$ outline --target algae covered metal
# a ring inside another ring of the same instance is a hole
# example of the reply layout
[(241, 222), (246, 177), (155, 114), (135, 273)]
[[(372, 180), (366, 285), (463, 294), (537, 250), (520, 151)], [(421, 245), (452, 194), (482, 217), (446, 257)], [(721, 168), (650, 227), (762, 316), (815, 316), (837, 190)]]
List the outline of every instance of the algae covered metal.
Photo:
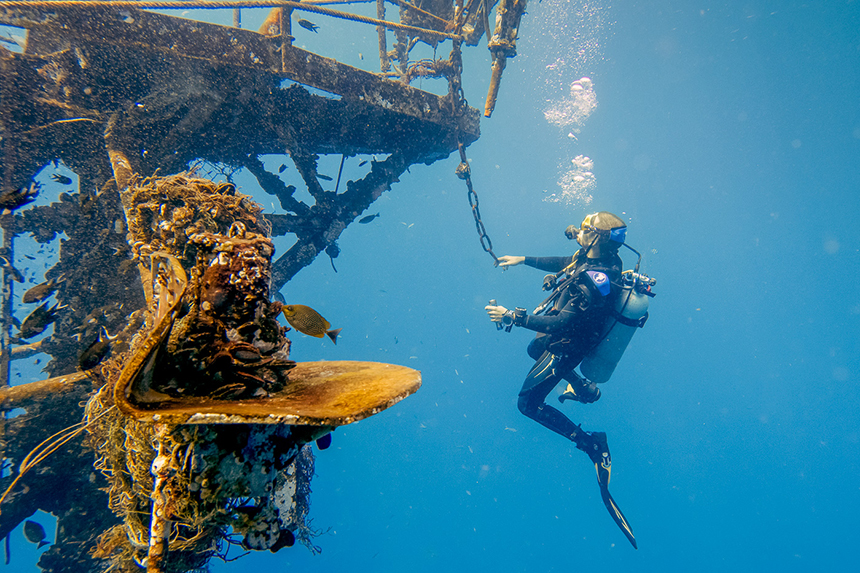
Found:
[[(337, 257), (339, 236), (414, 164), (435, 162), (479, 139), (479, 112), (466, 104), (461, 86), (461, 44), (474, 44), (488, 29), (492, 2), (400, 4), (400, 23), (387, 22), (382, 0), (373, 23), (380, 34), (380, 74), (365, 71), (293, 46), (289, 31), (299, 9), (352, 18), (326, 8), (275, 1), (275, 35), (197, 22), (120, 5), (0, 2), (0, 24), (20, 28), (25, 39), (18, 53), (0, 47), (0, 195), (7, 198), (0, 220), (3, 286), (0, 383), (6, 382), (13, 361), (46, 353), (48, 380), (0, 388), (0, 408), (24, 413), (1, 423), (3, 456), (12, 473), (0, 482), (8, 490), (0, 506), (0, 536), (5, 536), (38, 509), (56, 514), (61, 535), (38, 561), (44, 571), (116, 570), (185, 571), (203, 567), (236, 539), (247, 549), (276, 551), (299, 540), (315, 551), (308, 517), (313, 458), (309, 444), (335, 427), (371, 416), (409, 396), (421, 386), (420, 372), (397, 365), (352, 361), (306, 362), (290, 354), (289, 330), (277, 320), (282, 305), (271, 297), (321, 252)], [(24, 305), (55, 297), (48, 337), (15, 338), (11, 329), (16, 258), (14, 238), (24, 233), (46, 246), (64, 233), (55, 264), (40, 281), (50, 293), (34, 293)], [(321, 156), (369, 156), (361, 176), (342, 183), (317, 171)], [(232, 182), (230, 174), (242, 168), (254, 176), (260, 188), (279, 203), (285, 214), (268, 214)], [(53, 204), (28, 205), (41, 192), (31, 178), (53, 162), (76, 176), (55, 173), (52, 181), (67, 188)], [(523, 3), (512, 4), (520, 14), (497, 21), (496, 60), (512, 56)], [(263, 155), (286, 154), (308, 193), (287, 184), (264, 166)], [(437, 46), (449, 39), (453, 45), (449, 59), (411, 60), (409, 54), (418, 41)], [(408, 85), (417, 78), (441, 78), (448, 82), (448, 95), (439, 96)], [(297, 237), (290, 249), (276, 254), (271, 238), (288, 234)], [(225, 176), (216, 182), (190, 165), (217, 166)], [(81, 354), (101, 343), (97, 357), (82, 361)], [(395, 31), (395, 47), (387, 49), (386, 29)]]

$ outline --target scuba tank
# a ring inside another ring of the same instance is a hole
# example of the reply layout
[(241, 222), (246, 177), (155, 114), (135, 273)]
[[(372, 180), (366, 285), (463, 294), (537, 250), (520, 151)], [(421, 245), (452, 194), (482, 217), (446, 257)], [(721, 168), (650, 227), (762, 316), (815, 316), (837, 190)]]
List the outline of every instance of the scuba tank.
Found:
[(580, 364), (580, 370), (585, 377), (596, 383), (603, 383), (609, 380), (636, 330), (644, 325), (648, 315), (649, 298), (655, 296), (650, 287), (656, 284), (656, 280), (634, 271), (625, 271), (622, 275), (622, 289), (615, 306), (614, 310), (604, 326), (603, 334), (598, 342), (587, 354)]

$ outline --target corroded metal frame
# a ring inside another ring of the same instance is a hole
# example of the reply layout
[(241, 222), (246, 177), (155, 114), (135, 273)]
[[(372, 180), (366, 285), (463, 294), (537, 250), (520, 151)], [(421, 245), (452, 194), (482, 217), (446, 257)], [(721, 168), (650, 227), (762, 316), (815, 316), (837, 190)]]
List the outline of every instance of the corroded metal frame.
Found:
[[(72, 340), (82, 317), (94, 306), (92, 265), (79, 259), (94, 248), (92, 243), (123, 216), (110, 151), (128, 158), (128, 169), (146, 176), (158, 170), (176, 172), (195, 159), (250, 168), (265, 190), (276, 196), (289, 214), (272, 218), (276, 234), (296, 233), (298, 243), (275, 263), (273, 288), (278, 289), (329, 245), (414, 163), (431, 163), (479, 137), (479, 112), (465, 105), (458, 95), (438, 96), (291, 46), (289, 36), (269, 37), (248, 31), (131, 9), (0, 8), (0, 23), (27, 29), (27, 45), (22, 55), (0, 50), (0, 184), (6, 189), (21, 186), (50, 161), (61, 160), (79, 175), (81, 194), (63, 194), (59, 202), (2, 218), (8, 236), (31, 231), (42, 241), (63, 230), (69, 235), (53, 273), (68, 275), (59, 297), (78, 302), (56, 325), (52, 343), (40, 345), (54, 357), (47, 370), (57, 377), (73, 368), (80, 349)], [(26, 478), (7, 503), (16, 508), (0, 513), (0, 534), (7, 533), (37, 508), (57, 513), (68, 538), (51, 550), (52, 559), (40, 564), (52, 571), (91, 569), (94, 564), (79, 549), (87, 546), (93, 532), (81, 527), (83, 514), (95, 524), (110, 523), (113, 518), (102, 502), (99, 480), (90, 481), (91, 454), (72, 445), (55, 454), (47, 471)], [(75, 406), (97, 385), (81, 373), (33, 386), (23, 402), (18, 389), (3, 398), (5, 408), (26, 404), (27, 415), (8, 422), (5, 429), (5, 456), (19, 461), (32, 445), (81, 415)], [(316, 173), (318, 154), (387, 154), (387, 159), (372, 162), (362, 180), (347, 182), (343, 192), (323, 190)], [(297, 200), (288, 187), (265, 176), (258, 155), (289, 153), (315, 201), (311, 206)], [(127, 253), (112, 234), (97, 248), (114, 249), (117, 266)], [(69, 501), (55, 485), (58, 478), (72, 484), (79, 495)], [(106, 296), (143, 299), (138, 287)], [(116, 273), (116, 266), (104, 266), (98, 273)], [(328, 92), (321, 96), (307, 87)]]

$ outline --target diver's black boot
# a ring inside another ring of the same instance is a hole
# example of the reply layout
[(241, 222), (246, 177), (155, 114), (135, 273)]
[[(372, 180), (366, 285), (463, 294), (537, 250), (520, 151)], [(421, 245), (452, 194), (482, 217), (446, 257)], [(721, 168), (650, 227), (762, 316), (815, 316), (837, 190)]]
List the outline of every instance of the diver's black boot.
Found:
[(602, 484), (608, 484), (611, 465), (611, 458), (608, 447), (606, 435), (604, 432), (587, 432), (582, 430), (581, 426), (577, 426), (578, 431), (573, 438), (577, 448), (586, 453), (598, 469), (598, 481)]
[(608, 485), (611, 477), (611, 456), (608, 447), (606, 435), (604, 432), (588, 432), (583, 440), (585, 446), (584, 450), (595, 465), (599, 484), (603, 487)]
[(567, 400), (572, 400), (587, 404), (595, 402), (600, 398), (601, 394), (600, 390), (594, 382), (583, 379), (581, 384), (576, 385), (572, 383), (568, 383), (566, 390), (558, 398), (559, 402), (563, 403)]

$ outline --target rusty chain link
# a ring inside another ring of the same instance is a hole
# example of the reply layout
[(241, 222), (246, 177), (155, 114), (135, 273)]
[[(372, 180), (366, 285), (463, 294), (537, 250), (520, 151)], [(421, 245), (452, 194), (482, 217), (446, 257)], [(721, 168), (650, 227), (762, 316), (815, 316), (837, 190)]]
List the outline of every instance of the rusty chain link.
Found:
[(499, 263), (498, 257), (494, 254), (491, 241), (486, 231), (480, 215), (478, 197), (473, 187), (471, 180), (471, 170), (466, 157), (464, 144), (461, 142), (459, 146), (461, 161), (456, 170), (457, 176), (465, 181), (468, 189), (468, 198), (475, 221), (477, 231), (479, 235), (482, 248), (494, 258), (494, 266), (498, 267)]
[[(492, 243), (486, 231), (480, 216), (478, 196), (473, 187), (471, 180), (471, 170), (466, 155), (461, 133), (458, 145), (461, 161), (455, 171), (457, 176), (466, 182), (469, 202), (471, 207), (482, 248), (493, 257), (494, 266), (498, 267), (499, 261), (492, 248)], [(452, 106), (452, 114), (458, 122), (462, 122), (462, 115), (469, 108), (462, 88), (461, 77), (462, 71), (461, 40), (455, 40), (450, 58), (452, 64), (453, 72), (449, 77), (449, 96)]]

